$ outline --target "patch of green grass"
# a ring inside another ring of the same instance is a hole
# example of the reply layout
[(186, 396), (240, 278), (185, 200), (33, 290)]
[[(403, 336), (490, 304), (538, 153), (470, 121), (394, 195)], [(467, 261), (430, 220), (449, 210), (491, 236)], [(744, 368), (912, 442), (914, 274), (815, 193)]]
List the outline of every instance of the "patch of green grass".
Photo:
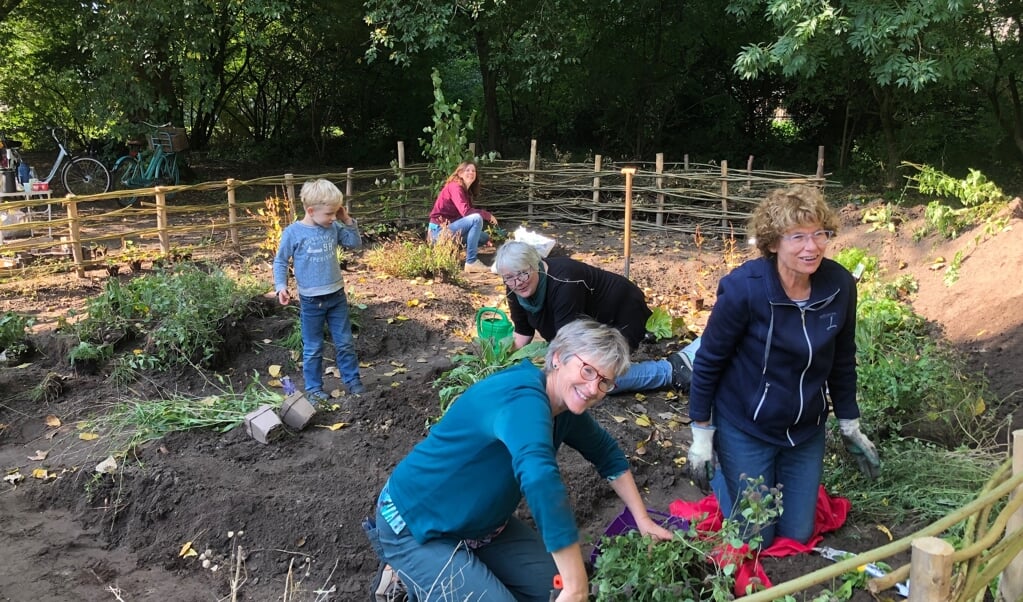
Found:
[(432, 245), (417, 241), (400, 241), (388, 242), (366, 252), (365, 261), (372, 268), (394, 277), (411, 279), (416, 277), (438, 279), (455, 279), (461, 275), (460, 247), (454, 239), (442, 236)]

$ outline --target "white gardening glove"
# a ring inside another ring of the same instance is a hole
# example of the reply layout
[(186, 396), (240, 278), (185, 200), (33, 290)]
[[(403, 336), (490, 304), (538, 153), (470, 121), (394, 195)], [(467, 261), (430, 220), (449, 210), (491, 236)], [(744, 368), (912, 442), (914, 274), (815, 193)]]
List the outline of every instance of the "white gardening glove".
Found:
[(706, 492), (710, 490), (710, 481), (714, 476), (716, 461), (713, 445), (714, 434), (716, 429), (712, 426), (700, 426), (693, 423), (691, 427), (693, 442), (689, 449), (688, 460), (689, 474), (692, 479), (701, 490)]
[(880, 474), (880, 461), (878, 453), (874, 445), (860, 430), (859, 419), (839, 419), (839, 426), (843, 442), (847, 451), (853, 455), (857, 462), (861, 472), (870, 479), (876, 479)]

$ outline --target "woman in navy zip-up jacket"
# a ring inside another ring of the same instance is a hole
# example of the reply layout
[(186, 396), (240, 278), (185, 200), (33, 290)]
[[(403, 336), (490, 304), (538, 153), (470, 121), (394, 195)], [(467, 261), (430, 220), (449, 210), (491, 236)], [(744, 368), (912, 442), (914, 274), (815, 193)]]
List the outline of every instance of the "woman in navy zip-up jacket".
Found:
[[(783, 512), (777, 523), (758, 532), (766, 548), (777, 534), (806, 543), (813, 533), (816, 500), (822, 474), (825, 445), (825, 422), (832, 407), (847, 446), (870, 476), (876, 476), (880, 466), (875, 448), (859, 429), (856, 396), (855, 337), (857, 293), (853, 276), (839, 264), (823, 256), (837, 226), (837, 218), (816, 189), (800, 186), (772, 192), (755, 210), (749, 226), (762, 256), (745, 263), (719, 281), (716, 301), (696, 355), (690, 395), (694, 442), (690, 452), (690, 469), (697, 483), (706, 489), (717, 462), (729, 499), (740, 500), (748, 478), (763, 476), (765, 486), (781, 485)], [(726, 514), (735, 508), (721, 508)]]

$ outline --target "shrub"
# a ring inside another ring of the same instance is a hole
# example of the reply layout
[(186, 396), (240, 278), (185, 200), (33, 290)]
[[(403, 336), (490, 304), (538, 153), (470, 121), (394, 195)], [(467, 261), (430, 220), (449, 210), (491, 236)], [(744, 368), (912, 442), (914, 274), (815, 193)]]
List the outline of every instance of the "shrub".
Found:
[(370, 267), (395, 277), (412, 279), (417, 277), (439, 279), (454, 279), (461, 274), (462, 267), (459, 258), (460, 254), (457, 242), (451, 237), (442, 236), (432, 245), (417, 241), (401, 241), (387, 242), (376, 248), (369, 250), (365, 255), (365, 261)]
[(0, 355), (10, 362), (16, 362), (30, 350), (30, 346), (28, 338), (28, 330), (35, 322), (33, 318), (8, 311), (0, 315)]

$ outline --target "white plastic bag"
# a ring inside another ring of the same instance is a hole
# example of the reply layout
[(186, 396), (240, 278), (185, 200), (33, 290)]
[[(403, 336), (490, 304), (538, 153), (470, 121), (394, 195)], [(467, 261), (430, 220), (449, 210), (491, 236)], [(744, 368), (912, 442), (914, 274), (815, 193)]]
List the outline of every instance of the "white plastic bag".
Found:
[(537, 250), (542, 257), (546, 258), (556, 244), (556, 240), (552, 239), (531, 231), (521, 226), (520, 226), (513, 232), (513, 240), (531, 245)]

